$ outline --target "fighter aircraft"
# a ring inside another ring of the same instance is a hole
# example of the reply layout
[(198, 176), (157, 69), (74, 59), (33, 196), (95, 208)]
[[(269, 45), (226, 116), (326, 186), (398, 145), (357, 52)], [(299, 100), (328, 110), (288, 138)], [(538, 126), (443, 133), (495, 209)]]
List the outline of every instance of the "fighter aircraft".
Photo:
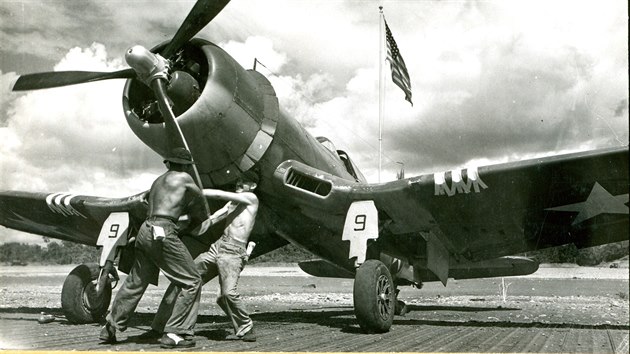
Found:
[[(421, 286), (424, 282), (489, 277), (532, 274), (539, 267), (535, 261), (515, 254), (572, 243), (581, 248), (628, 240), (628, 146), (495, 165), (444, 171), (383, 183), (369, 184), (346, 151), (337, 150), (327, 138), (312, 136), (280, 107), (274, 88), (265, 76), (254, 70), (246, 70), (219, 46), (194, 36), (227, 6), (228, 0), (198, 0), (172, 39), (149, 50), (135, 45), (124, 55), (130, 68), (114, 72), (46, 72), (20, 76), (13, 87), (14, 91), (42, 89), (114, 79), (126, 79), (123, 95), (124, 115), (135, 136), (164, 158), (175, 145), (189, 148), (196, 163), (195, 178), (202, 187), (232, 189), (238, 178), (255, 176), (260, 183), (256, 193), (262, 203), (251, 239), (257, 243), (252, 258), (291, 243), (312, 252), (318, 259), (300, 263), (302, 270), (315, 276), (354, 278), (354, 309), (359, 326), (366, 332), (388, 332), (395, 314), (403, 310), (403, 304), (397, 297), (397, 286)], [(97, 247), (102, 251), (99, 263), (78, 265), (67, 277), (62, 288), (62, 307), (68, 320), (75, 323), (100, 321), (108, 309), (117, 271), (127, 272), (133, 258), (134, 235), (147, 215), (146, 192), (123, 198), (74, 195), (69, 193), (7, 191), (0, 193), (0, 224), (13, 229)], [(221, 224), (200, 237), (183, 237), (193, 256), (203, 251), (221, 235)], [(189, 217), (180, 218), (182, 233), (196, 226)]]

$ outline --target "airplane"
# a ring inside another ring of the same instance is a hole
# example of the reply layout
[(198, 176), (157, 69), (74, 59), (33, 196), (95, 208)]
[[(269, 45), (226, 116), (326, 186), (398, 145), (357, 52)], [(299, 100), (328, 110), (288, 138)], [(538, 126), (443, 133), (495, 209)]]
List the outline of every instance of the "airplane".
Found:
[[(421, 287), (425, 282), (480, 278), (533, 274), (539, 267), (536, 261), (518, 254), (571, 243), (581, 248), (628, 240), (629, 210), (628, 146), (618, 147), (484, 166), (436, 172), (384, 183), (368, 183), (346, 151), (338, 150), (326, 137), (314, 137), (282, 109), (270, 80), (257, 71), (244, 69), (223, 48), (194, 36), (220, 13), (229, 0), (198, 0), (171, 40), (151, 49), (134, 46), (124, 55), (130, 68), (112, 72), (49, 72), (21, 75), (14, 84), (13, 91), (35, 90), (114, 79), (127, 80), (122, 94), (125, 119), (136, 136), (153, 151), (165, 158), (174, 145), (189, 149), (195, 161), (194, 177), (201, 187), (231, 189), (239, 178), (257, 177), (260, 208), (251, 240), (257, 243), (252, 259), (290, 243), (310, 252), (318, 258), (298, 263), (307, 274), (323, 277), (352, 278), (354, 311), (360, 328), (367, 333), (389, 332), (395, 315), (404, 312), (404, 303), (397, 297), (399, 286)], [(71, 323), (99, 322), (108, 311), (113, 285), (119, 279), (118, 272), (128, 273), (134, 257), (134, 236), (147, 215), (146, 191), (122, 198), (75, 195), (70, 193), (6, 191), (0, 193), (0, 224), (12, 229), (101, 248), (99, 263), (79, 265), (68, 274), (61, 291), (62, 310)], [(224, 225), (217, 225), (198, 237), (182, 236), (193, 257), (207, 249), (221, 234)], [(196, 226), (186, 215), (179, 220), (182, 235)], [(210, 210), (220, 207), (209, 200)]]

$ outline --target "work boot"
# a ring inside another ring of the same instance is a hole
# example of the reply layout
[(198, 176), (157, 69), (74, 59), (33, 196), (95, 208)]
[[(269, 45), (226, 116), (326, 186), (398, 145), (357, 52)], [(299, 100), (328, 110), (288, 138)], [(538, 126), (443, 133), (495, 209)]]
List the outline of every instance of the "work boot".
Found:
[(188, 348), (193, 347), (197, 344), (194, 339), (189, 337), (173, 333), (165, 333), (160, 340), (161, 344), (161, 348), (168, 348), (170, 349), (175, 348)]
[(240, 337), (242, 341), (247, 342), (255, 342), (256, 340), (256, 336), (252, 327), (251, 329)]
[(100, 333), (99, 338), (99, 339), (105, 343), (116, 343), (116, 330), (108, 321), (103, 327)]
[(235, 333), (236, 336), (241, 337), (246, 333), (250, 331), (253, 327), (253, 321), (250, 319), (248, 322), (238, 327), (238, 328)]
[(256, 340), (256, 336), (254, 332), (253, 327), (249, 327), (251, 328), (246, 332), (245, 333), (241, 332), (238, 334), (233, 334), (226, 336), (225, 340), (241, 340), (245, 342), (255, 342)]

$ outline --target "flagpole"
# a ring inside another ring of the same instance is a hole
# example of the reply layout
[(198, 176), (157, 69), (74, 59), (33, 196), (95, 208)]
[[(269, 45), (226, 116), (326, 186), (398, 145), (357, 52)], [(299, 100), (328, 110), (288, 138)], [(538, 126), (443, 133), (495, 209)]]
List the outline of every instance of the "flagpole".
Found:
[(383, 22), (384, 24), (383, 6), (379, 6), (380, 13), (379, 18), (379, 119), (378, 130), (379, 128), (378, 136), (379, 142), (378, 183), (382, 182), (381, 181), (382, 155), (382, 126), (384, 114), (384, 105), (385, 83), (383, 79), (384, 48), (384, 37)]

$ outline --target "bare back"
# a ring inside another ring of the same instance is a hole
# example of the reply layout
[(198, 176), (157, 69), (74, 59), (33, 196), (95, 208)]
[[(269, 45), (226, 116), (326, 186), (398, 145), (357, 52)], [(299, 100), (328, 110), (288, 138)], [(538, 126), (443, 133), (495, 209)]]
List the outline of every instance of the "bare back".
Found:
[(201, 196), (201, 190), (195, 185), (194, 181), (190, 175), (184, 172), (168, 171), (156, 179), (151, 188), (149, 195), (149, 216), (165, 216), (177, 219), (183, 214), (187, 213), (189, 204), (198, 197)]

